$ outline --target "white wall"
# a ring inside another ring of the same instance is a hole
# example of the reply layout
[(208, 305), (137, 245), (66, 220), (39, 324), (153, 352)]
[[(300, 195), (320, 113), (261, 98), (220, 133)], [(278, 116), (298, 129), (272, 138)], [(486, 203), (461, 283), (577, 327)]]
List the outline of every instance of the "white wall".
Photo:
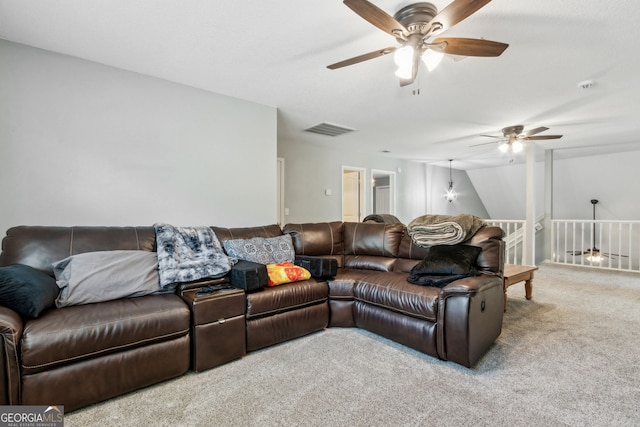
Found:
[[(285, 158), (285, 205), (289, 210), (289, 215), (285, 217), (285, 223), (334, 221), (341, 220), (342, 211), (341, 186), (342, 165), (367, 169), (367, 180), (371, 180), (371, 169), (378, 169), (396, 171), (397, 203), (396, 215), (403, 223), (407, 224), (416, 217), (426, 214), (436, 214), (455, 215), (461, 213), (470, 213), (485, 219), (489, 215), (466, 172), (453, 169), (452, 173), (455, 189), (459, 197), (451, 204), (444, 199), (449, 180), (449, 169), (407, 161), (349, 151), (343, 148), (332, 149), (317, 145), (301, 144), (293, 142), (278, 141), (278, 156)], [(367, 211), (365, 215), (370, 213), (370, 186), (367, 186)], [(325, 189), (332, 189), (332, 196), (325, 196)]]
[(196, 225), (245, 226), (271, 224), (277, 222), (276, 177), (277, 124), (276, 109), (61, 55), (0, 40), (0, 233), (17, 224), (48, 225), (150, 225), (157, 221), (180, 225)]
[(483, 218), (488, 218), (488, 213), (483, 204), (466, 172), (461, 170), (451, 169), (451, 177), (453, 184), (453, 188), (457, 195), (456, 199), (450, 203), (445, 198), (449, 183), (449, 167), (444, 168), (437, 166), (429, 165), (426, 167), (427, 173), (427, 213), (445, 215), (471, 214)]
[[(510, 165), (499, 167), (469, 170), (467, 173), (484, 204), (488, 213), (488, 218), (507, 220), (524, 220), (526, 213), (526, 165), (522, 164)], [(535, 207), (536, 217), (544, 214), (544, 163), (540, 162), (535, 164)]]
[(596, 214), (597, 219), (606, 220), (640, 220), (640, 192), (637, 187), (640, 180), (640, 150), (605, 155), (591, 156), (554, 161), (554, 172), (553, 217), (557, 219), (592, 219), (592, 208), (591, 199), (597, 199)]
[[(424, 164), (355, 152), (344, 149), (330, 149), (318, 145), (304, 144), (287, 141), (278, 141), (278, 157), (285, 158), (285, 205), (289, 210), (289, 215), (285, 216), (285, 223), (336, 221), (342, 220), (342, 166), (365, 168), (367, 183), (371, 178), (371, 169), (396, 171), (396, 215), (402, 222), (407, 223), (416, 217), (425, 214), (425, 183)], [(371, 186), (367, 185), (365, 216), (370, 213)], [(332, 196), (325, 196), (325, 189), (331, 189)]]
[[(448, 168), (427, 167), (422, 164), (379, 156), (277, 140), (276, 109), (0, 40), (0, 232), (19, 224), (72, 225), (150, 225), (158, 220), (181, 225), (209, 224), (227, 226), (248, 226), (276, 222), (276, 156), (285, 157), (285, 202), (290, 211), (284, 222), (309, 222), (341, 219), (341, 165), (366, 168), (369, 180), (371, 169), (397, 171), (397, 216), (405, 223), (425, 213), (455, 214), (464, 212), (499, 219), (524, 219), (525, 165), (452, 172), (459, 198), (449, 205), (442, 197), (448, 181)], [(554, 218), (590, 219), (592, 198), (599, 198), (598, 215), (600, 219), (640, 219), (640, 194), (633, 187), (639, 178), (640, 150), (599, 156), (554, 160)], [(543, 214), (544, 164), (536, 163), (536, 215)], [(326, 188), (333, 189), (333, 196), (323, 195)]]
[[(600, 200), (595, 210), (598, 219), (610, 219), (633, 220), (640, 219), (640, 193), (635, 188), (635, 183), (640, 181), (640, 150), (605, 155), (568, 158), (564, 152), (562, 158), (553, 160), (553, 219), (592, 219), (591, 198)], [(523, 164), (466, 171), (492, 219), (525, 219), (525, 204), (526, 166)], [(537, 162), (535, 166), (535, 185), (536, 193), (535, 204), (536, 218), (544, 213), (544, 162)]]

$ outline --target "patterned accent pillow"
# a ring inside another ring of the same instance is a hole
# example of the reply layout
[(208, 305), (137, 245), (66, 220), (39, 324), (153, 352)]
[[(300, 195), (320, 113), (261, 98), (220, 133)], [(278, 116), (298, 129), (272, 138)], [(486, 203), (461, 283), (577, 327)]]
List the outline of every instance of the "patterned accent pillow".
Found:
[(226, 240), (223, 244), (228, 256), (242, 260), (250, 261), (263, 264), (276, 264), (284, 262), (293, 262), (295, 258), (295, 253), (291, 237), (289, 234), (270, 238), (257, 237), (249, 239), (244, 239)]

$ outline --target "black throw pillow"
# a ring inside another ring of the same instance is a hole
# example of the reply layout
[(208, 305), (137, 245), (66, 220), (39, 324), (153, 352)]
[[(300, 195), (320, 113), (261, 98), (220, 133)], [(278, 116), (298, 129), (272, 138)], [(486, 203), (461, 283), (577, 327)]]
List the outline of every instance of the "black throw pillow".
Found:
[[(463, 275), (410, 275), (407, 277), (407, 281), (413, 284), (424, 286), (429, 286), (441, 288), (448, 284), (460, 279), (471, 276), (467, 274)], [(470, 275), (476, 275), (475, 273)]]
[(0, 267), (0, 304), (9, 308), (15, 311), (26, 319), (38, 317), (42, 311), (53, 306), (60, 290), (54, 278), (45, 273), (27, 265), (16, 264), (11, 266)]
[(411, 275), (477, 275), (476, 262), (477, 257), (482, 250), (480, 247), (461, 244), (456, 245), (437, 245), (430, 247), (426, 255), (422, 261), (412, 268)]

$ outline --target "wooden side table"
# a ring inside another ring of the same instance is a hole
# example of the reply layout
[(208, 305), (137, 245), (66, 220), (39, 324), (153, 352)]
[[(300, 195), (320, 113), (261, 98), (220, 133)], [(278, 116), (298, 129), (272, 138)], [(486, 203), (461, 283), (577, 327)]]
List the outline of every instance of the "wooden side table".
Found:
[(243, 290), (234, 288), (217, 290), (204, 295), (199, 294), (200, 288), (183, 291), (182, 297), (190, 306), (191, 314), (192, 369), (197, 372), (217, 366), (235, 359), (240, 358), (246, 354), (246, 336), (245, 313), (246, 309), (245, 294)]
[(521, 265), (505, 264), (504, 269), (504, 311), (506, 311), (507, 305), (507, 288), (512, 285), (524, 281), (525, 283), (525, 296), (527, 300), (532, 300), (532, 283), (534, 276), (534, 271), (538, 270), (538, 267), (534, 266)]

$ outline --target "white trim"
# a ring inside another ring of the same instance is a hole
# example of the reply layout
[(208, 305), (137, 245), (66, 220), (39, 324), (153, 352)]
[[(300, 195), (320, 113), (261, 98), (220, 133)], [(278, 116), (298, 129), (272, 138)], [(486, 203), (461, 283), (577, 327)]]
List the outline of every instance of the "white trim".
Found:
[(277, 161), (277, 214), (278, 224), (282, 227), (285, 223), (285, 160), (286, 159), (278, 157)]

